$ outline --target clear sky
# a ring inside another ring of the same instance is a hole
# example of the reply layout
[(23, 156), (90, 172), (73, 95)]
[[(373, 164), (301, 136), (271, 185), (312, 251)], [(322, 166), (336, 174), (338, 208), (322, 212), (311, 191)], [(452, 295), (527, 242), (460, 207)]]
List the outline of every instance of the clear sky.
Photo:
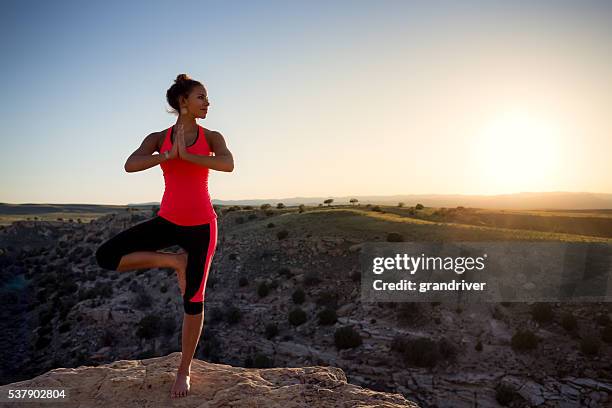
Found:
[(0, 23), (2, 105), (0, 111), (4, 151), (0, 163), (0, 202), (122, 204), (162, 200), (163, 178), (160, 166), (136, 173), (126, 173), (122, 165), (147, 134), (170, 127), (177, 119), (166, 111), (165, 92), (179, 73), (186, 73), (206, 85), (211, 103), (207, 118), (198, 124), (222, 133), (235, 158), (234, 172), (210, 171), (209, 189), (213, 199), (241, 199), (380, 194), (491, 194), (527, 191), (580, 191), (612, 193), (612, 2), (562, 1), (443, 1), (260, 1), (246, 2), (190, 1), (99, 1), (3, 1)]

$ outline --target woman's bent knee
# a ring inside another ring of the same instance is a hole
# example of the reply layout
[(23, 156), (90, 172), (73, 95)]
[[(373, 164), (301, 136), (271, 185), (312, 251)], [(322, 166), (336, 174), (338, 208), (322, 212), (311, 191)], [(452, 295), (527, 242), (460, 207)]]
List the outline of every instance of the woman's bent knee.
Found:
[(197, 302), (191, 302), (187, 300), (184, 299), (184, 312), (187, 314), (191, 315), (195, 315), (203, 313), (203, 301)]
[(101, 245), (96, 251), (95, 256), (96, 256), (96, 260), (99, 266), (105, 269), (112, 270), (117, 270), (121, 257), (120, 255), (111, 249), (107, 242)]

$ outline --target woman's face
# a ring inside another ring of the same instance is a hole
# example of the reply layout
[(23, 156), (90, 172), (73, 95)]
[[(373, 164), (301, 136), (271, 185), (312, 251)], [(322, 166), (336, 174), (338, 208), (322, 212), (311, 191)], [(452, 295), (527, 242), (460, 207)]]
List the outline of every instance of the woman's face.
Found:
[(186, 100), (184, 98), (184, 105), (181, 107), (186, 107), (188, 111), (188, 114), (192, 115), (197, 118), (206, 118), (208, 108), (210, 104), (208, 100), (207, 93), (204, 87), (199, 85), (194, 87)]

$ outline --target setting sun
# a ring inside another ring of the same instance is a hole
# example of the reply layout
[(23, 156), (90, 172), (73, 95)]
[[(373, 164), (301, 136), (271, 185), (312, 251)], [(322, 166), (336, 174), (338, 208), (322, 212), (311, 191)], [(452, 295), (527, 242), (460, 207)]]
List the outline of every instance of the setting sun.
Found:
[(561, 131), (552, 121), (520, 112), (506, 112), (486, 123), (482, 128), (474, 151), (482, 179), (488, 184), (493, 184), (497, 190), (506, 192), (527, 191), (531, 189), (541, 189), (553, 180), (555, 172), (559, 169), (560, 161)]

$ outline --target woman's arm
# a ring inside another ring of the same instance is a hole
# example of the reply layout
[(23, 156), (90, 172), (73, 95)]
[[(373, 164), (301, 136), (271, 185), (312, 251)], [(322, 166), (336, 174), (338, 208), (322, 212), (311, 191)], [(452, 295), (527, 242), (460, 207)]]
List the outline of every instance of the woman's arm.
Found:
[(159, 133), (151, 133), (145, 138), (140, 147), (129, 156), (124, 166), (125, 172), (135, 172), (144, 170), (153, 167), (166, 160), (164, 154), (159, 154), (153, 155), (157, 148), (157, 144), (159, 139)]
[(185, 150), (181, 155), (181, 158), (187, 161), (215, 170), (227, 172), (232, 172), (234, 169), (234, 163), (232, 154), (227, 147), (223, 137), (218, 131), (210, 131), (208, 134), (210, 135), (209, 139), (212, 151), (215, 153), (215, 156), (207, 156), (194, 154), (190, 153)]

